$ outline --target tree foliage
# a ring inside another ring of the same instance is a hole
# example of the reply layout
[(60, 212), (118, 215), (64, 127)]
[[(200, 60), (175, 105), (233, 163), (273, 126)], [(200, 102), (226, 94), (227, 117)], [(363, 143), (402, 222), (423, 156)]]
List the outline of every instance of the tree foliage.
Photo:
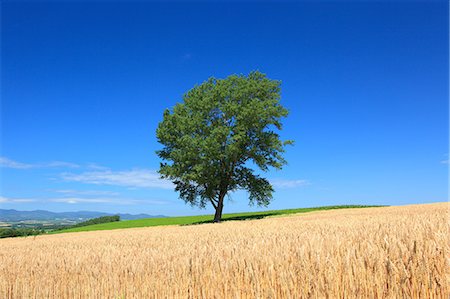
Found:
[(18, 237), (27, 236), (32, 236), (41, 234), (45, 233), (45, 231), (40, 229), (30, 228), (0, 228), (0, 238)]
[(282, 129), (281, 119), (289, 113), (280, 103), (280, 81), (270, 80), (263, 74), (256, 71), (247, 75), (232, 75), (224, 79), (211, 78), (188, 91), (183, 97), (183, 102), (177, 104), (172, 110), (166, 109), (157, 129), (157, 139), (164, 147), (156, 153), (163, 160), (159, 172), (163, 178), (171, 180), (184, 201), (203, 208), (210, 202), (216, 210), (215, 221), (220, 221), (223, 207), (223, 201), (228, 192), (243, 189), (248, 191), (250, 203), (266, 207), (272, 199), (273, 188), (267, 179), (255, 173), (251, 166), (254, 165), (264, 172), (268, 171), (270, 167), (281, 169), (286, 162), (282, 155), (285, 146), (293, 141), (281, 141), (277, 131)]
[(69, 227), (72, 228), (87, 226), (97, 224), (115, 222), (120, 221), (120, 216), (118, 215), (115, 215), (111, 216), (103, 216), (95, 218), (90, 219), (76, 224)]

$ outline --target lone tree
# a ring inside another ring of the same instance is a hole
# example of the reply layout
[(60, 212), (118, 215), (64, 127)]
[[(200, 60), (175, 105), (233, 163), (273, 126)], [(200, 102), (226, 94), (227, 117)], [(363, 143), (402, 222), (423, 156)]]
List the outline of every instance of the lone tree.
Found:
[(274, 189), (267, 179), (255, 174), (251, 166), (255, 165), (265, 172), (271, 167), (281, 169), (286, 162), (282, 155), (285, 145), (293, 143), (289, 140), (282, 142), (275, 130), (282, 130), (281, 118), (288, 116), (288, 111), (280, 103), (280, 81), (268, 79), (265, 74), (255, 71), (246, 76), (242, 75), (232, 75), (224, 79), (211, 78), (188, 91), (183, 97), (183, 103), (176, 104), (173, 110), (166, 109), (157, 129), (157, 139), (164, 147), (156, 153), (165, 162), (161, 163), (159, 172), (162, 178), (171, 180), (175, 185), (181, 199), (188, 203), (204, 208), (209, 201), (215, 209), (214, 222), (220, 222), (224, 204), (224, 199), (227, 193), (240, 189), (248, 190), (250, 203), (265, 207), (270, 203)]

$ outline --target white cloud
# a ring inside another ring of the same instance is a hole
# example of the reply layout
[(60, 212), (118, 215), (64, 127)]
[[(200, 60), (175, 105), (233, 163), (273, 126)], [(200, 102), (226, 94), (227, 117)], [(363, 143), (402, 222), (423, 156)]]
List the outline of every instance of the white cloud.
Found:
[(441, 163), (444, 164), (449, 164), (449, 160), (447, 158), (446, 160), (442, 160)]
[(63, 180), (68, 181), (100, 185), (108, 185), (129, 187), (136, 188), (150, 188), (169, 189), (173, 189), (173, 185), (170, 181), (161, 179), (156, 171), (145, 169), (132, 169), (134, 170), (122, 171), (113, 171), (109, 170), (101, 171), (84, 172), (79, 174), (69, 173), (63, 173), (62, 176)]
[(9, 198), (1, 196), (0, 197), (0, 203), (22, 203), (33, 202), (37, 201), (35, 199), (19, 198)]
[(149, 204), (162, 205), (170, 203), (164, 200), (141, 199), (119, 198), (113, 198), (103, 197), (95, 198), (73, 197), (65, 197), (61, 198), (52, 198), (44, 200), (46, 201), (72, 204), (83, 203), (108, 203), (122, 205), (145, 204)]
[(56, 198), (48, 199), (48, 201), (55, 202), (68, 203), (72, 204), (79, 203), (120, 203), (120, 200), (115, 200), (108, 198), (90, 198), (72, 197), (66, 197), (62, 198)]
[(108, 203), (122, 205), (145, 204), (163, 205), (169, 203), (169, 201), (162, 200), (144, 199), (114, 198), (102, 197), (96, 198), (74, 197), (50, 198), (31, 199), (27, 198), (11, 198), (0, 196), (0, 203), (24, 203), (35, 202), (46, 203), (50, 202), (63, 203), (73, 204), (82, 203)]
[[(65, 173), (61, 174), (62, 179), (66, 181), (77, 182), (89, 184), (102, 185), (121, 186), (133, 190), (139, 188), (173, 189), (174, 185), (170, 181), (162, 179), (156, 171), (147, 169), (137, 169), (121, 171), (113, 171), (108, 169), (103, 171), (89, 171), (78, 174), (74, 173)], [(270, 182), (277, 188), (295, 188), (310, 185), (309, 180), (297, 179), (292, 180), (288, 179), (271, 179)], [(99, 193), (90, 195), (103, 195)], [(88, 195), (87, 193), (83, 195)]]
[(52, 162), (37, 164), (36, 165), (37, 167), (46, 168), (78, 168), (81, 166), (79, 165), (74, 163), (59, 161), (52, 161)]
[(14, 161), (4, 157), (0, 157), (0, 165), (1, 167), (19, 169), (26, 169), (34, 167), (32, 166), (34, 165), (22, 163)]
[(54, 161), (42, 163), (37, 163), (31, 164), (19, 162), (9, 159), (5, 157), (0, 157), (0, 167), (6, 168), (21, 169), (42, 168), (77, 168), (81, 167), (77, 164), (68, 162), (58, 161)]
[(293, 188), (306, 186), (310, 185), (310, 182), (307, 180), (299, 179), (295, 180), (283, 179), (273, 179), (269, 181), (273, 184), (274, 187), (279, 188), (284, 188), (282, 189), (289, 188)]
[(107, 167), (102, 166), (95, 163), (88, 163), (87, 166), (87, 168), (98, 171), (109, 170), (109, 168)]
[(54, 192), (62, 194), (69, 196), (76, 196), (80, 195), (95, 196), (118, 196), (119, 194), (120, 193), (111, 191), (95, 190), (53, 190)]

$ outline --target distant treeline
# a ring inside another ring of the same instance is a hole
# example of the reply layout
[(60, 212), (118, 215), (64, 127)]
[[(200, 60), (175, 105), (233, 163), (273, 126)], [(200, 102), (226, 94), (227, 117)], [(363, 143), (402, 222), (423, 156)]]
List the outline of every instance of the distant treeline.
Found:
[(44, 230), (29, 228), (0, 228), (0, 238), (14, 237), (27, 236), (38, 235), (46, 232)]
[[(35, 228), (22, 228), (15, 227), (11, 228), (0, 228), (0, 238), (14, 237), (29, 236), (43, 234), (50, 230), (37, 229)], [(86, 226), (103, 223), (113, 222), (120, 221), (120, 215), (115, 215), (113, 216), (104, 216), (92, 219), (72, 225), (67, 226), (60, 226), (55, 229), (51, 229), (51, 231), (60, 230), (71, 228)]]

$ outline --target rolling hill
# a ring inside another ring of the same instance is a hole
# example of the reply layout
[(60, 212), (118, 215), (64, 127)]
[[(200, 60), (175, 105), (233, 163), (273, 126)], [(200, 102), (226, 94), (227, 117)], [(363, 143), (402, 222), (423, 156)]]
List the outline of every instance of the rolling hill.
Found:
[[(142, 227), (173, 225), (189, 225), (207, 223), (211, 223), (214, 215), (200, 215), (198, 216), (166, 217), (162, 218), (154, 218), (131, 220), (115, 222), (105, 223), (62, 230), (53, 233), (75, 232), (86, 231), (107, 230)], [(374, 207), (380, 207), (378, 206), (348, 205), (341, 205), (339, 206), (330, 206), (306, 208), (289, 209), (264, 211), (260, 212), (248, 212), (242, 213), (224, 214), (222, 219), (223, 221), (236, 220), (243, 220), (258, 219), (272, 216), (302, 213), (325, 210)]]
[(38, 221), (44, 221), (61, 220), (61, 219), (77, 221), (83, 221), (94, 218), (105, 216), (119, 215), (123, 220), (132, 220), (146, 218), (163, 218), (167, 216), (162, 215), (156, 215), (140, 214), (136, 215), (120, 213), (117, 214), (100, 212), (90, 211), (64, 212), (54, 212), (43, 210), (24, 211), (20, 211), (12, 209), (0, 209), (0, 222), (14, 222), (31, 220)]

